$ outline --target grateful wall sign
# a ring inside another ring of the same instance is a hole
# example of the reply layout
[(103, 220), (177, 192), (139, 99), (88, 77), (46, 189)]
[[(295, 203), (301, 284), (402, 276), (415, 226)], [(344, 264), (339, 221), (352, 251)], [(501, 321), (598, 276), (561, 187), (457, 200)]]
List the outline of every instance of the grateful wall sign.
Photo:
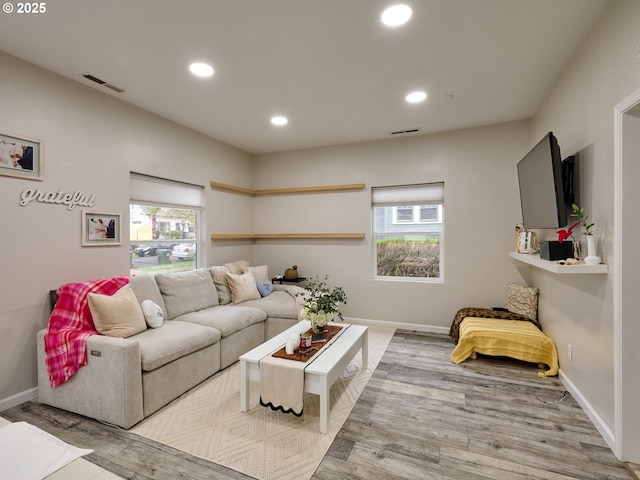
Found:
[(40, 189), (26, 189), (20, 194), (19, 206), (26, 206), (33, 202), (63, 205), (66, 206), (69, 211), (73, 210), (75, 206), (86, 207), (93, 207), (95, 204), (95, 194), (89, 195), (77, 190), (73, 193), (66, 193), (61, 190), (54, 192), (44, 192)]

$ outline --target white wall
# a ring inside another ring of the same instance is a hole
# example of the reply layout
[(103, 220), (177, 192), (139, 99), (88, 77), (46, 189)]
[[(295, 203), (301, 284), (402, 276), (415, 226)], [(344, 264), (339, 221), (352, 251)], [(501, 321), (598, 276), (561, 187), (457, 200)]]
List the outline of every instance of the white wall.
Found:
[[(220, 195), (209, 188), (209, 181), (221, 175), (233, 183), (249, 184), (252, 177), (252, 160), (250, 155), (119, 101), (106, 94), (63, 78), (0, 52), (0, 133), (37, 139), (43, 143), (44, 165), (44, 182), (0, 176), (0, 223), (2, 227), (0, 297), (0, 407), (8, 405), (1, 400), (23, 393), (36, 386), (35, 332), (45, 327), (49, 314), (48, 291), (64, 283), (129, 273), (128, 235), (129, 189), (129, 171), (134, 171), (203, 185), (206, 191), (207, 213), (204, 219), (208, 227), (236, 223), (251, 226), (251, 204)], [(69, 211), (63, 206), (35, 202), (25, 207), (18, 206), (20, 193), (27, 188), (39, 188), (46, 192), (73, 192), (77, 190), (96, 195), (94, 211), (122, 213), (123, 241), (122, 247), (81, 247), (81, 208)], [(206, 229), (203, 233), (209, 262), (251, 257), (251, 248), (231, 246), (213, 250)]]
[[(542, 290), (540, 314), (549, 319), (547, 329), (558, 345), (563, 374), (587, 400), (594, 415), (599, 418), (605, 428), (613, 429), (614, 417), (613, 288), (613, 273), (614, 164), (613, 160), (614, 144), (614, 106), (640, 87), (640, 1), (613, 1), (607, 12), (557, 82), (532, 122), (532, 143), (550, 129), (558, 138), (563, 155), (579, 154), (581, 204), (596, 224), (595, 232), (600, 238), (599, 254), (604, 262), (610, 265), (610, 275), (563, 278), (536, 270), (531, 282)], [(570, 342), (573, 346), (573, 361), (567, 361), (567, 346)]]
[[(411, 327), (428, 327), (447, 332), (455, 312), (461, 307), (505, 305), (507, 281), (525, 281), (507, 253), (515, 248), (515, 224), (521, 221), (516, 165), (529, 148), (529, 122), (522, 121), (445, 133), (258, 156), (255, 161), (255, 186), (260, 189), (338, 184), (366, 183), (366, 190), (353, 192), (267, 196), (256, 198), (254, 229), (259, 233), (288, 233), (361, 232), (366, 234), (365, 240), (317, 241), (257, 241), (255, 251), (255, 261), (269, 263), (273, 273), (280, 273), (295, 262), (303, 276), (328, 275), (330, 283), (342, 285), (350, 298), (343, 312), (346, 316), (395, 322)], [(445, 181), (443, 283), (429, 283), (371, 280), (371, 187)]]

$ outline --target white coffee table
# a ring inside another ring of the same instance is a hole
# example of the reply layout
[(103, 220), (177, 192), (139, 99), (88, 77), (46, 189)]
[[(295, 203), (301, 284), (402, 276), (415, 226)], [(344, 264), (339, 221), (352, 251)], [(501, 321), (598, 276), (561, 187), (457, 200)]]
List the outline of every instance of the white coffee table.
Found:
[[(357, 325), (340, 323), (336, 325), (345, 327), (340, 335), (334, 338), (330, 344), (305, 368), (304, 385), (304, 392), (320, 395), (320, 430), (323, 434), (328, 432), (330, 405), (330, 388), (340, 375), (358, 351), (362, 349), (362, 368), (367, 368), (368, 360), (368, 332), (367, 327)], [(240, 406), (242, 412), (247, 412), (249, 408), (250, 381), (260, 381), (259, 360), (276, 351), (286, 344), (287, 338), (293, 333), (301, 333), (309, 329), (312, 325), (307, 321), (302, 321), (248, 352), (240, 356)]]

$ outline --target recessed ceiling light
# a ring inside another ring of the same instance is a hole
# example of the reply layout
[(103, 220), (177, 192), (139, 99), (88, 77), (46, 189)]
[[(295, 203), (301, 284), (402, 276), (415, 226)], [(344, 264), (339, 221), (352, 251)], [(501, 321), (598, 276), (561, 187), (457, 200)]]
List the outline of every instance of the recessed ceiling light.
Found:
[(405, 98), (407, 102), (412, 103), (418, 103), (423, 101), (427, 98), (427, 94), (423, 91), (416, 91), (408, 94)]
[(404, 24), (411, 18), (412, 14), (412, 9), (408, 5), (402, 4), (398, 4), (391, 6), (384, 10), (381, 16), (381, 20), (384, 25), (392, 27), (399, 26)]
[(288, 123), (288, 119), (286, 117), (282, 116), (275, 116), (271, 118), (271, 122), (273, 125), (280, 126), (286, 125)]
[(203, 77), (208, 77), (213, 75), (214, 69), (210, 65), (203, 63), (197, 62), (193, 63), (189, 66), (189, 70), (195, 75)]

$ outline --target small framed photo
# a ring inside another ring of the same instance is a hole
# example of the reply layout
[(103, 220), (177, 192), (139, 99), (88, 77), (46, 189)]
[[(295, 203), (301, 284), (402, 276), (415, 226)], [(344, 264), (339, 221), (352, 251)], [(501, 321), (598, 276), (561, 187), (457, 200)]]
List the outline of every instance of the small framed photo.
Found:
[(98, 246), (121, 245), (121, 215), (113, 213), (103, 213), (82, 211), (82, 246)]
[(38, 141), (21, 138), (0, 134), (0, 175), (10, 176), (43, 181), (43, 165), (42, 144)]

